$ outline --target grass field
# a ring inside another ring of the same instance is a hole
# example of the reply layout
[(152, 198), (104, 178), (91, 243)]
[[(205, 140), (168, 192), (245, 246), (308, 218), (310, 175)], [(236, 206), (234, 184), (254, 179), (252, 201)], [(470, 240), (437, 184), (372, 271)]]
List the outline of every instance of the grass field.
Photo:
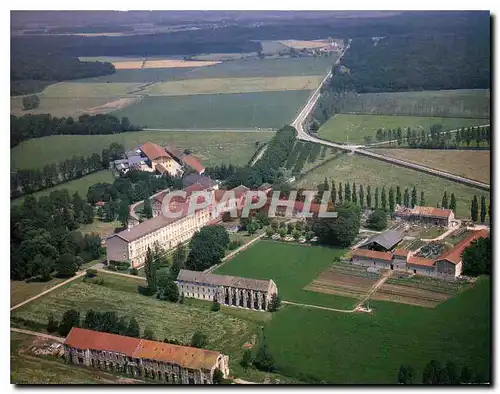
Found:
[[(78, 192), (81, 197), (85, 198), (87, 194), (89, 187), (97, 183), (101, 182), (105, 182), (112, 183), (114, 178), (110, 170), (102, 170), (83, 177), (76, 180), (74, 180), (37, 192), (31, 195), (37, 198), (48, 195), (52, 192), (57, 190), (68, 189), (71, 196), (74, 192)], [(22, 197), (12, 200), (12, 203), (17, 204), (22, 203), (25, 197)]]
[(345, 250), (297, 245), (293, 245), (270, 241), (259, 241), (214, 271), (218, 274), (240, 276), (257, 279), (271, 279), (277, 284), (280, 295), (283, 300), (343, 309), (350, 309), (356, 304), (356, 299), (327, 294), (322, 294), (302, 289), (308, 285), (323, 271), (333, 264), (333, 258), (344, 254)]
[(126, 69), (149, 69), (172, 68), (186, 68), (201, 67), (212, 66), (218, 64), (218, 61), (187, 61), (179, 59), (162, 59), (146, 60), (145, 62), (142, 59), (138, 60), (133, 60), (121, 61), (112, 62), (117, 70)]
[(246, 53), (213, 53), (203, 54), (192, 56), (192, 60), (212, 60), (219, 61), (236, 60), (249, 57), (256, 57), (258, 52), (248, 52)]
[(453, 130), (457, 128), (471, 126), (482, 125), (489, 122), (480, 119), (454, 118), (426, 117), (400, 116), (376, 115), (364, 115), (336, 114), (325, 123), (319, 130), (318, 135), (325, 139), (337, 142), (355, 142), (364, 143), (364, 137), (373, 136), (373, 142), (376, 142), (375, 136), (378, 129), (396, 129), (400, 126), (402, 130), (408, 127), (412, 129), (417, 129), (424, 128), (427, 132), (432, 124), (443, 124), (443, 130)]
[(491, 160), (490, 150), (444, 150), (422, 149), (377, 149), (376, 152), (430, 167), (471, 179), (490, 184)]
[(455, 90), (383, 93), (369, 93), (352, 96), (345, 99), (345, 105), (342, 112), (349, 113), (357, 113), (391, 115), (450, 117), (468, 117), (489, 119), (490, 115), (490, 90)]
[(155, 83), (144, 90), (143, 93), (149, 96), (178, 96), (204, 94), (216, 94), (245, 93), (275, 91), (302, 90), (313, 90), (318, 86), (322, 79), (321, 75), (311, 76), (304, 76), (253, 78), (223, 78), (193, 79)]
[(44, 291), (45, 291), (62, 282), (64, 279), (54, 278), (46, 282), (34, 282), (18, 281), (10, 280), (10, 305), (11, 307), (20, 303)]
[[(123, 144), (126, 149), (132, 149), (148, 141), (163, 145), (167, 144), (182, 150), (189, 149), (201, 159), (204, 165), (213, 165), (222, 163), (238, 165), (245, 165), (256, 150), (255, 142), (261, 143), (269, 141), (275, 133), (271, 132), (228, 132), (206, 131), (141, 131), (110, 135), (69, 135), (53, 136), (25, 141), (11, 149), (11, 167), (16, 170), (42, 167), (47, 164), (57, 163), (75, 156), (88, 156), (94, 153), (101, 153), (102, 149), (114, 142)], [(99, 178), (95, 174), (90, 176)]]
[(448, 361), (464, 364), (488, 377), (491, 355), (490, 281), (485, 279), (477, 282), (476, 287), (449, 300), (433, 309), (376, 301), (370, 302), (370, 307), (374, 309), (374, 314), (346, 314), (287, 306), (277, 313), (265, 329), (266, 342), (275, 359), (279, 372), (299, 378), (340, 384), (349, 383), (395, 384), (400, 364), (410, 364), (415, 368), (417, 376), (416, 382), (420, 382), (425, 365), (434, 358), (444, 363)]
[(160, 82), (172, 80), (199, 78), (241, 78), (264, 77), (302, 76), (313, 75), (326, 75), (328, 71), (336, 61), (336, 57), (309, 57), (303, 58), (255, 59), (243, 59), (234, 61), (224, 62), (210, 67), (186, 68), (152, 69), (138, 70), (119, 70), (114, 74), (95, 77), (78, 80), (77, 82), (87, 83), (104, 82), (126, 82), (130, 83), (139, 82)]
[(408, 187), (410, 191), (416, 185), (418, 197), (423, 190), (426, 204), (430, 206), (436, 206), (436, 202), (440, 203), (445, 189), (448, 194), (454, 193), (457, 201), (457, 207), (456, 216), (460, 218), (468, 218), (470, 214), (470, 203), (474, 195), (480, 196), (484, 195), (489, 201), (489, 193), (451, 181), (410, 169), (357, 155), (351, 155), (344, 154), (315, 170), (297, 182), (297, 187), (313, 187), (315, 190), (317, 185), (323, 181), (325, 177), (336, 182), (356, 182), (357, 188), (363, 183), (366, 197), (366, 186), (371, 185), (373, 200), (376, 187), (382, 188), (385, 184), (386, 188), (400, 186), (404, 193), (404, 188)]
[(139, 95), (134, 97), (134, 93), (144, 84), (140, 83), (89, 83), (67, 82), (60, 82), (47, 87), (42, 93), (38, 94), (40, 101), (39, 107), (34, 110), (26, 111), (23, 110), (22, 97), (15, 97), (11, 98), (11, 113), (17, 115), (50, 113), (55, 116), (74, 116), (85, 113), (90, 113), (95, 111), (96, 107), (101, 107), (108, 103), (109, 108), (107, 112), (118, 108), (125, 103), (121, 99), (127, 98), (131, 99), (140, 99)]
[(111, 114), (119, 117), (126, 116), (135, 124), (146, 125), (150, 128), (210, 129), (253, 128), (257, 127), (266, 128), (279, 128), (291, 122), (297, 113), (307, 100), (310, 94), (306, 89), (296, 91), (286, 91), (253, 93), (202, 95), (166, 97), (147, 97), (137, 103)]

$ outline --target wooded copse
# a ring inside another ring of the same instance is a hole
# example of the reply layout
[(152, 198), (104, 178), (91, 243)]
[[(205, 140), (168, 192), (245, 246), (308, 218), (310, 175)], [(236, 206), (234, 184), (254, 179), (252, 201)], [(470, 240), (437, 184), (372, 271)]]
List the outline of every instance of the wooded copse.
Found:
[(44, 137), (55, 135), (94, 135), (117, 134), (132, 131), (140, 131), (142, 127), (131, 124), (127, 117), (118, 118), (114, 116), (106, 114), (90, 115), (87, 114), (79, 116), (77, 120), (72, 117), (55, 117), (49, 114), (44, 114), (34, 115), (28, 114), (20, 117), (13, 115), (10, 117), (11, 125), (10, 133), (11, 139), (11, 148), (28, 139)]

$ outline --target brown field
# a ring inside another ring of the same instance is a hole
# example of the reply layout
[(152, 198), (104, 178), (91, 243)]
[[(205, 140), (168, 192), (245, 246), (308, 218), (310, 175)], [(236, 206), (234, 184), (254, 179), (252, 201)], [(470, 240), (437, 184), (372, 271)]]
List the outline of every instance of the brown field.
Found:
[(370, 298), (376, 300), (395, 302), (432, 308), (445, 301), (450, 297), (450, 295), (411, 287), (384, 283)]
[(410, 274), (394, 272), (392, 277), (387, 280), (370, 298), (374, 300), (388, 301), (426, 307), (432, 308), (470, 287), (469, 283), (442, 280), (419, 276), (410, 276)]
[(414, 149), (378, 149), (375, 151), (386, 155), (406, 160), (432, 168), (444, 171), (471, 179), (486, 183), (490, 183), (490, 163), (491, 159), (489, 150), (456, 150)]
[(368, 274), (365, 267), (346, 264), (336, 264), (324, 271), (312, 282), (303, 289), (316, 292), (355, 298), (361, 298), (366, 295), (379, 278), (377, 274)]
[(292, 40), (287, 40), (277, 41), (280, 43), (288, 47), (296, 49), (302, 49), (306, 48), (308, 49), (321, 48), (326, 46), (329, 44), (329, 40), (318, 40), (312, 41), (300, 40), (296, 40), (290, 39)]
[(126, 97), (110, 101), (102, 105), (85, 109), (81, 112), (92, 115), (99, 114), (103, 114), (122, 109), (137, 102), (142, 98), (139, 97)]
[(248, 93), (254, 92), (277, 91), (302, 90), (312, 90), (316, 88), (322, 80), (322, 76), (314, 76), (269, 77), (245, 78), (220, 78), (192, 79), (154, 83), (141, 91), (149, 96), (183, 96), (188, 95), (211, 94)]
[(174, 59), (162, 59), (158, 60), (147, 60), (144, 63), (142, 60), (122, 61), (114, 61), (113, 64), (117, 70), (124, 69), (143, 69), (166, 68), (185, 68), (198, 67), (211, 66), (220, 63), (220, 61), (190, 61)]

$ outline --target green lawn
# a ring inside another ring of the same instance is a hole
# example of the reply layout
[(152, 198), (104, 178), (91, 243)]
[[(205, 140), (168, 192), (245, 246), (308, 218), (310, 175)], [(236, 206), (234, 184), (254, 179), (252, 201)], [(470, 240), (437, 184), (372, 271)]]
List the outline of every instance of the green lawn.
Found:
[(400, 364), (410, 364), (416, 369), (417, 384), (421, 379), (423, 369), (430, 360), (436, 359), (443, 363), (449, 361), (464, 364), (488, 377), (491, 355), (490, 281), (485, 279), (478, 282), (474, 288), (458, 295), (433, 309), (383, 302), (370, 302), (374, 314), (346, 314), (287, 306), (277, 313), (266, 327), (265, 334), (269, 348), (275, 359), (279, 372), (305, 380), (325, 381), (329, 383), (346, 384), (352, 383), (395, 384)]
[(247, 250), (241, 253), (214, 271), (217, 274), (239, 276), (257, 279), (271, 279), (277, 284), (279, 294), (283, 300), (350, 310), (356, 303), (356, 299), (301, 290), (310, 283), (323, 271), (333, 264), (333, 258), (344, 254), (345, 250), (314, 246), (293, 245), (270, 241), (259, 241)]
[(305, 103), (310, 95), (310, 91), (306, 90), (284, 91), (249, 93), (219, 94), (184, 96), (156, 97), (146, 97), (142, 100), (112, 114), (119, 117), (127, 116), (133, 124), (146, 125), (150, 128), (211, 129), (234, 129), (242, 128), (252, 129), (256, 127), (277, 129), (286, 124), (291, 123), (296, 114)]
[(200, 158), (205, 166), (223, 163), (237, 165), (246, 165), (256, 149), (255, 142), (261, 143), (269, 141), (275, 133), (271, 132), (228, 132), (206, 131), (141, 131), (110, 135), (60, 135), (28, 140), (11, 149), (11, 169), (25, 169), (38, 168), (48, 164), (57, 163), (75, 156), (88, 156), (94, 153), (101, 153), (102, 149), (114, 142), (122, 144), (128, 149), (136, 148), (143, 143), (150, 141), (159, 144), (169, 144), (181, 150), (189, 149)]
[(438, 201), (440, 204), (445, 189), (449, 195), (454, 192), (457, 202), (456, 216), (463, 218), (468, 218), (470, 214), (470, 202), (476, 194), (479, 200), (483, 194), (489, 201), (489, 193), (464, 185), (418, 171), (405, 168), (362, 156), (344, 154), (317, 169), (298, 181), (297, 186), (306, 188), (311, 186), (315, 189), (318, 184), (324, 181), (325, 175), (330, 181), (335, 180), (338, 189), (338, 182), (356, 182), (358, 192), (359, 185), (363, 184), (366, 198), (366, 189), (369, 184), (372, 190), (372, 203), (374, 204), (375, 187), (381, 188), (385, 185), (387, 189), (392, 185), (395, 189), (398, 184), (404, 194), (404, 188), (408, 187), (410, 191), (416, 185), (418, 201), (423, 190), (426, 204), (435, 207)]
[(373, 142), (378, 142), (375, 138), (378, 129), (396, 129), (400, 126), (402, 130), (408, 127), (412, 129), (418, 129), (422, 126), (427, 132), (432, 124), (443, 124), (443, 130), (453, 130), (457, 128), (487, 124), (489, 122), (483, 119), (453, 118), (428, 117), (406, 116), (372, 115), (336, 114), (325, 123), (319, 130), (319, 136), (325, 139), (337, 142), (351, 142), (364, 143), (364, 137), (373, 136)]
[(34, 282), (18, 281), (10, 280), (10, 305), (11, 307), (20, 303), (30, 298), (35, 296), (40, 293), (47, 290), (56, 285), (65, 279), (53, 278), (46, 282)]
[[(101, 182), (105, 182), (112, 183), (114, 178), (110, 170), (103, 170), (85, 176), (76, 180), (71, 181), (63, 183), (53, 187), (37, 192), (32, 195), (37, 198), (47, 195), (54, 191), (64, 189), (68, 189), (71, 196), (74, 192), (78, 192), (81, 197), (85, 198), (87, 194), (89, 187), (97, 183)], [(11, 201), (15, 204), (20, 204), (24, 200), (24, 196)]]
[(490, 115), (490, 90), (453, 90), (431, 91), (398, 92), (394, 93), (369, 93), (349, 96), (344, 99), (345, 104), (342, 111), (346, 113), (356, 113), (390, 115), (423, 116), (433, 116), (479, 118), (489, 119)]

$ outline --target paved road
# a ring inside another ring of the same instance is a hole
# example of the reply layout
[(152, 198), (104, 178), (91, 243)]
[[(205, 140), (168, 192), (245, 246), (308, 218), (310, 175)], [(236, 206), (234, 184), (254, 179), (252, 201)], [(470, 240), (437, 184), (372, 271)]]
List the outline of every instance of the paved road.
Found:
[(270, 128), (264, 128), (242, 129), (165, 129), (151, 128), (147, 128), (142, 131), (150, 131), (173, 132), (229, 132), (233, 133), (250, 132), (273, 132), (277, 130)]
[(65, 338), (51, 335), (37, 332), (28, 330), (20, 329), (12, 327), (10, 329), (11, 331), (34, 336), (41, 337), (57, 341), (63, 343), (65, 340)]
[(253, 167), (258, 160), (260, 160), (263, 155), (267, 149), (268, 145), (265, 145), (264, 147), (254, 159), (253, 158), (251, 165), (250, 163), (250, 167)]
[(12, 311), (46, 294), (60, 287), (85, 275), (85, 272), (77, 272), (77, 274), (71, 278), (56, 285), (47, 290), (42, 292), (37, 295), (26, 300), (10, 308), (10, 311)]
[[(364, 149), (365, 145), (358, 145), (342, 144), (325, 140), (311, 135), (306, 132), (303, 127), (304, 122), (313, 110), (321, 95), (321, 88), (330, 78), (332, 74), (330, 71), (310, 97), (306, 104), (297, 116), (292, 125), (298, 132), (297, 138), (302, 140), (309, 141), (343, 150), (348, 152), (357, 153), (375, 159), (388, 162), (394, 164), (416, 170), (464, 184), (475, 187), (482, 190), (489, 191), (491, 185), (466, 178), (453, 174), (414, 163), (392, 157), (376, 153), (370, 150)], [(337, 65), (351, 44), (349, 44), (336, 62)]]

